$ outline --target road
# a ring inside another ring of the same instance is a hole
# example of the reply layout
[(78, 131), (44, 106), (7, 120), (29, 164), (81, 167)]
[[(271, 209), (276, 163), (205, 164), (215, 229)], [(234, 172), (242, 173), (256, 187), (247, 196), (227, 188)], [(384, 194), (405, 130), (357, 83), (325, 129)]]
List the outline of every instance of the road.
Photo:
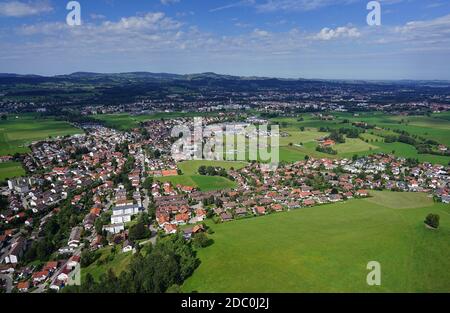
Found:
[(141, 242), (140, 243), (141, 247), (149, 242), (151, 242), (153, 246), (155, 244), (158, 236), (157, 235), (157, 229), (155, 229), (151, 224), (150, 228), (151, 232), (151, 236), (148, 240)]
[(6, 282), (6, 293), (11, 293), (12, 289), (12, 283), (13, 283), (12, 279), (10, 275), (2, 274), (0, 274), (0, 280), (5, 280)]

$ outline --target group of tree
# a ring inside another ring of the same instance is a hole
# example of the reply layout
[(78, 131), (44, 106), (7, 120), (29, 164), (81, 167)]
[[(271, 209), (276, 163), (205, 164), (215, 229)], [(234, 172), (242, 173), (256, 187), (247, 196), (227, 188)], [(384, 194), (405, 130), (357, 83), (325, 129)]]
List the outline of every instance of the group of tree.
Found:
[(175, 288), (183, 283), (186, 278), (188, 278), (199, 264), (199, 259), (196, 258), (194, 250), (190, 243), (185, 241), (181, 233), (162, 238), (153, 246), (149, 244), (145, 254), (140, 252), (135, 254), (127, 271), (123, 272), (118, 276), (111, 270), (100, 277), (97, 281), (89, 274), (87, 274), (81, 286), (66, 286), (62, 292), (116, 293), (162, 293)]
[(435, 214), (431, 213), (427, 215), (425, 220), (424, 223), (429, 226), (435, 229), (436, 229), (439, 227), (440, 217), (438, 214)]
[(345, 138), (343, 134), (339, 131), (333, 130), (327, 138), (332, 140), (336, 142), (337, 143), (345, 143)]
[(360, 134), (365, 132), (357, 128), (341, 128), (338, 130), (340, 134), (344, 134), (349, 138), (359, 138)]
[(208, 246), (212, 244), (212, 239), (208, 238), (207, 234), (204, 232), (200, 232), (193, 235), (192, 242), (195, 248), (203, 248)]
[(316, 147), (316, 151), (332, 155), (337, 155), (337, 151), (328, 146), (327, 147), (319, 145), (319, 146)]
[(152, 176), (148, 176), (150, 177), (147, 177), (144, 181), (142, 185), (143, 188), (147, 190), (151, 190), (154, 180)]
[(206, 166), (203, 165), (198, 168), (198, 172), (200, 175), (213, 176), (218, 176), (227, 177), (228, 175), (227, 170), (226, 172), (225, 168), (220, 167)]
[(132, 241), (140, 240), (142, 239), (149, 238), (151, 234), (151, 232), (147, 224), (145, 224), (143, 220), (139, 219), (136, 224), (132, 225), (129, 230), (129, 239)]

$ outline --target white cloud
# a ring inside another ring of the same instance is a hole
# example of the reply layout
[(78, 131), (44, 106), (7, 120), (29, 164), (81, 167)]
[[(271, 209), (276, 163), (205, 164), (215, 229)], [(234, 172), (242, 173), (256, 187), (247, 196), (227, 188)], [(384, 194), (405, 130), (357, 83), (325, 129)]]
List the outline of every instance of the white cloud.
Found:
[(106, 16), (105, 16), (101, 14), (91, 13), (93, 14), (90, 14), (91, 19), (97, 20), (101, 20), (106, 19)]
[(270, 35), (268, 31), (258, 29), (254, 29), (253, 34), (260, 37), (266, 37)]
[[(427, 46), (430, 48), (435, 49), (446, 48), (450, 47), (450, 14), (448, 15), (429, 20), (413, 21), (408, 22), (401, 26), (389, 27), (385, 27), (382, 32), (372, 31), (370, 35), (373, 39), (374, 42), (385, 44), (404, 44), (410, 47), (415, 46), (420, 47)], [(374, 28), (369, 28), (370, 30)]]
[(349, 4), (354, 2), (358, 0), (266, 0), (265, 2), (256, 6), (258, 11), (262, 12), (285, 11), (309, 11), (332, 5), (345, 4)]
[(211, 9), (210, 12), (215, 12), (233, 8), (247, 6), (251, 6), (256, 4), (256, 1), (254, 0), (242, 0), (240, 1), (234, 2), (227, 5), (222, 6)]
[(126, 17), (122, 18), (117, 22), (106, 21), (100, 26), (106, 31), (117, 31), (119, 32), (129, 30), (135, 31), (144, 30), (172, 30), (180, 28), (182, 24), (179, 22), (172, 19), (173, 18), (166, 17), (164, 13), (160, 12), (154, 13), (148, 13), (143, 16), (138, 16)]
[(160, 0), (161, 3), (165, 5), (168, 5), (180, 2), (180, 0)]
[[(239, 64), (247, 62), (261, 62), (261, 64), (273, 64), (284, 61), (288, 64), (294, 64), (296, 60), (309, 58), (322, 59), (356, 58), (369, 53), (375, 57), (388, 53), (402, 55), (424, 46), (425, 40), (441, 40), (441, 44), (429, 44), (430, 50), (441, 52), (448, 48), (450, 16), (432, 20), (411, 22), (396, 28), (388, 26), (376, 27), (356, 27), (349, 25), (333, 28), (325, 28), (313, 32), (295, 28), (281, 32), (252, 27), (244, 30), (239, 34), (225, 35), (207, 31), (160, 12), (151, 12), (146, 14), (126, 17), (116, 20), (89, 20), (79, 27), (69, 27), (63, 21), (56, 23), (39, 23), (22, 26), (16, 33), (2, 29), (6, 36), (6, 49), (0, 49), (0, 63), (12, 55), (17, 55), (36, 66), (40, 66), (41, 62), (37, 57), (44, 56), (50, 60), (63, 58), (61, 56), (72, 55), (76, 59), (73, 64), (74, 71), (80, 69), (76, 67), (91, 65), (103, 68), (108, 65), (115, 69), (118, 62), (127, 69), (132, 62), (136, 67), (150, 65), (161, 66), (162, 70), (170, 71), (170, 66), (188, 64), (223, 64), (227, 62)], [(429, 34), (439, 34), (438, 38)], [(125, 53), (128, 57), (122, 58)]]
[(450, 14), (432, 20), (422, 21), (412, 21), (407, 23), (403, 26), (394, 28), (397, 33), (409, 35), (416, 38), (423, 37), (444, 37), (448, 39), (450, 38)]
[(324, 40), (326, 41), (339, 38), (357, 38), (361, 36), (361, 34), (356, 27), (348, 27), (342, 26), (344, 27), (338, 27), (334, 29), (327, 28), (323, 28), (320, 32), (316, 34), (313, 38), (319, 40)]
[(42, 13), (47, 13), (52, 11), (53, 9), (51, 5), (47, 0), (41, 1), (32, 1), (28, 2), (14, 1), (9, 1), (0, 3), (0, 16), (15, 17), (22, 17), (27, 16), (38, 15)]

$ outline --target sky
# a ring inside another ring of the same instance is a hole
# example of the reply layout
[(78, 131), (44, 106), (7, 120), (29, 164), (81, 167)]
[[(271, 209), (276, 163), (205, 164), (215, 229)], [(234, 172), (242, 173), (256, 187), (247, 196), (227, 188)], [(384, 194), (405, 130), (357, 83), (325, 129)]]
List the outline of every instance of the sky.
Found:
[(381, 0), (381, 26), (369, 26), (366, 19), (370, 11), (366, 8), (369, 0), (79, 0), (81, 8), (81, 26), (69, 26), (66, 22), (68, 0), (0, 0), (0, 72), (26, 74), (54, 75), (82, 71), (110, 73), (136, 71), (163, 72), (184, 74), (189, 73), (214, 72), (223, 74), (289, 78), (366, 79), (378, 80), (391, 79), (450, 80), (450, 0)]

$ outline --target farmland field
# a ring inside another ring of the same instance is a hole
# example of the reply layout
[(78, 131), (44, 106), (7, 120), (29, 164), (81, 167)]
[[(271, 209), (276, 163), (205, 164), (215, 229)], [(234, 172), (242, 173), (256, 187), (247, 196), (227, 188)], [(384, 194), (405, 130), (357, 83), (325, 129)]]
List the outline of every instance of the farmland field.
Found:
[[(406, 131), (412, 135), (417, 135), (450, 146), (450, 126), (448, 114), (434, 114), (430, 116), (392, 116), (381, 113), (370, 113), (360, 113), (357, 117), (347, 113), (339, 113), (333, 114), (336, 118), (335, 120), (325, 121), (315, 118), (309, 114), (305, 114), (300, 118), (275, 118), (270, 121), (280, 124), (281, 130), (288, 133), (292, 136), (280, 138), (280, 160), (290, 162), (304, 159), (305, 155), (314, 157), (343, 158), (349, 158), (356, 154), (360, 156), (376, 153), (393, 153), (399, 157), (416, 158), (421, 162), (428, 162), (446, 165), (450, 162), (450, 156), (426, 154), (419, 154), (414, 146), (398, 142), (390, 143), (385, 143), (381, 135), (391, 135), (395, 134), (394, 130)], [(339, 153), (335, 156), (318, 152), (314, 149), (318, 146), (316, 139), (326, 136), (327, 132), (316, 132), (321, 127), (328, 127), (329, 129), (352, 128), (351, 122), (365, 122), (379, 127), (381, 129), (372, 129), (361, 135), (362, 139), (356, 138), (347, 138), (345, 143), (335, 145), (333, 148)], [(305, 127), (304, 133), (299, 131), (300, 127)], [(298, 142), (304, 145), (297, 146)], [(287, 145), (292, 142), (292, 146)]]
[[(214, 292), (450, 292), (450, 271), (448, 241), (450, 234), (450, 209), (448, 205), (434, 203), (426, 194), (375, 192), (373, 198), (354, 200), (347, 202), (302, 209), (260, 217), (210, 225), (215, 232), (211, 237), (215, 242), (210, 246), (197, 251), (202, 264), (183, 285), (183, 291)], [(368, 272), (366, 268), (368, 261), (378, 261), (381, 265), (381, 286), (368, 286), (366, 282)], [(441, 218), (441, 226), (436, 232), (424, 228), (423, 220), (428, 213), (438, 213)]]
[(6, 179), (21, 176), (25, 174), (25, 172), (20, 163), (16, 162), (2, 162), (4, 163), (0, 163), (0, 182), (5, 180)]
[(40, 118), (32, 114), (23, 114), (25, 115), (20, 115), (16, 118), (10, 115), (6, 121), (0, 121), (0, 155), (12, 155), (16, 153), (25, 153), (29, 151), (27, 145), (34, 141), (41, 140), (51, 137), (69, 135), (82, 133), (82, 130), (76, 128), (64, 121), (57, 121), (53, 119), (48, 119)]

